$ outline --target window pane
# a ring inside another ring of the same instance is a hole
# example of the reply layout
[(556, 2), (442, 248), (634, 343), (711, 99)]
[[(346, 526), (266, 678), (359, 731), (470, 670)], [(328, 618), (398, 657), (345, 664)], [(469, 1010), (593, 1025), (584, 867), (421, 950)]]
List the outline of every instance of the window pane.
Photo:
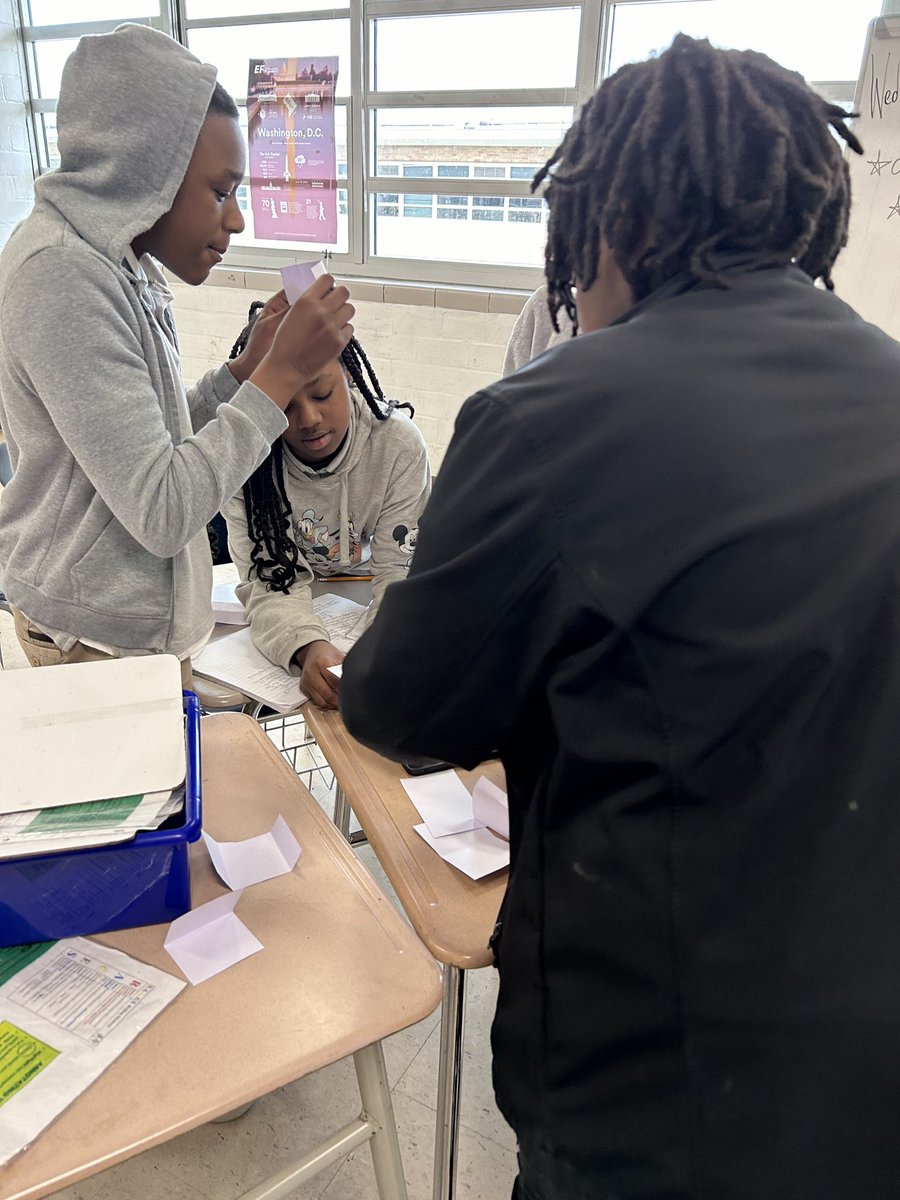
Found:
[(374, 174), (394, 174), (402, 167), (406, 176), (432, 177), (432, 164), (438, 164), (437, 177), (469, 177), (470, 169), (475, 178), (507, 179), (507, 164), (528, 164), (528, 179), (534, 174), (531, 163), (544, 161), (560, 143), (573, 118), (572, 107), (499, 108), (379, 109), (375, 112)]
[(234, 97), (246, 97), (248, 82), (248, 63), (251, 58), (267, 58), (337, 56), (339, 60), (336, 96), (349, 98), (351, 81), (349, 20), (328, 20), (188, 30), (188, 47), (202, 60), (217, 66), (219, 80)]
[(375, 89), (388, 91), (487, 88), (569, 87), (575, 84), (580, 8), (386, 18), (374, 21)]
[(468, 206), (468, 197), (464, 196), (444, 196), (442, 195), (437, 197), (437, 202), (439, 206)]
[(677, 0), (669, 3), (617, 4), (614, 9), (610, 66), (613, 71), (626, 62), (639, 60), (669, 45), (676, 32), (681, 31), (695, 37), (708, 37), (716, 45), (764, 52), (786, 67), (799, 71), (810, 81), (855, 81), (860, 67), (868, 22), (879, 6), (836, 0), (728, 0)]
[(64, 39), (62, 40), (43, 41), (34, 43), (35, 61), (37, 74), (38, 96), (42, 98), (55, 98), (59, 96), (60, 82), (64, 63), (77, 45), (77, 39)]
[(250, 0), (186, 0), (185, 6), (187, 19), (197, 19), (253, 15), (261, 10), (273, 14), (279, 14), (291, 12), (305, 12), (345, 7), (350, 7), (346, 4), (327, 5), (320, 0), (258, 0), (255, 4)]
[(96, 0), (80, 0), (76, 7), (71, 0), (30, 0), (31, 24), (38, 25), (46, 25), (78, 21), (123, 20), (131, 18), (150, 16), (158, 16), (160, 11), (158, 0)]
[[(399, 214), (395, 205), (382, 202), (394, 198), (379, 194), (375, 199), (374, 238), (375, 255), (422, 260), (440, 259), (455, 262), (499, 263), (536, 267), (542, 265), (548, 210), (542, 201), (538, 211), (505, 210), (502, 199), (492, 197), (473, 197), (472, 209), (438, 205), (434, 208), (408, 204), (414, 197), (406, 196)], [(439, 232), (433, 226), (438, 219), (443, 222)]]
[(532, 164), (525, 166), (520, 166), (514, 165), (510, 167), (510, 179), (531, 180), (538, 170), (540, 164)]

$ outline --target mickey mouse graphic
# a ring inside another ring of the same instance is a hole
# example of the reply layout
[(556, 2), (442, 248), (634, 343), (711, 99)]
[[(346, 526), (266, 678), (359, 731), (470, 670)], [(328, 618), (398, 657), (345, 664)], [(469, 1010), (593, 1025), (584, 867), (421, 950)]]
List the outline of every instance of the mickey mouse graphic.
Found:
[(401, 553), (408, 557), (404, 567), (408, 570), (411, 564), (413, 555), (416, 547), (418, 534), (418, 526), (409, 528), (404, 525), (399, 525), (394, 528), (392, 535), (393, 539), (397, 542)]

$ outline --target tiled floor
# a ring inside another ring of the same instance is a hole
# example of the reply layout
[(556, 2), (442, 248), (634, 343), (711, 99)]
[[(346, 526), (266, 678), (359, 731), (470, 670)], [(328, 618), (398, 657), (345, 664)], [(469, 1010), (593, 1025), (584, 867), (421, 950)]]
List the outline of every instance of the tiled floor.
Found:
[[(352, 1061), (347, 1060), (260, 1099), (246, 1115), (231, 1123), (205, 1126), (57, 1194), (57, 1200), (233, 1200), (334, 1129), (355, 1117), (359, 1106)], [(495, 972), (485, 969), (468, 974), (458, 1190), (459, 1200), (508, 1200), (515, 1171), (514, 1137), (494, 1105), (490, 1081), (489, 1031), (496, 995)], [(410, 1200), (430, 1200), (439, 1038), (439, 1013), (385, 1041), (385, 1053)], [(364, 1148), (292, 1193), (292, 1200), (377, 1200), (368, 1148)], [(330, 775), (316, 748), (303, 748), (301, 723), (290, 721), (285, 729), (277, 725), (269, 734), (327, 810), (331, 804)], [(25, 665), (6, 614), (0, 612), (0, 648), (6, 669)], [(356, 851), (387, 894), (396, 899), (370, 849), (364, 845)]]

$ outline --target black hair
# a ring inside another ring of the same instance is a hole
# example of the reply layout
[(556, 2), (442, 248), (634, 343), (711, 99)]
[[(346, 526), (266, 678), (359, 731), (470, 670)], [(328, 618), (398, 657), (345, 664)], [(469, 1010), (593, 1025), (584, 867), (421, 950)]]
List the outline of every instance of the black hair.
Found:
[(231, 96), (221, 84), (216, 82), (208, 107), (207, 114), (221, 114), (237, 120), (239, 116), (239, 112), (235, 102)]
[[(272, 591), (288, 593), (297, 578), (300, 552), (291, 532), (291, 506), (285, 489), (282, 439), (278, 438), (273, 445), (270, 454), (249, 478), (243, 488), (248, 533), (251, 543), (251, 572)], [(352, 337), (339, 358), (353, 385), (378, 421), (385, 421), (396, 409), (405, 409), (414, 417), (413, 405), (385, 400), (381, 385), (369, 360), (357, 339)], [(245, 349), (253, 326), (264, 304), (255, 300), (250, 309), (248, 322), (232, 348), (229, 358), (234, 359)]]
[(661, 56), (623, 67), (596, 90), (554, 153), (534, 177), (532, 191), (547, 179), (546, 198), (550, 211), (545, 257), (549, 307), (554, 327), (561, 307), (578, 327), (572, 285), (588, 289), (597, 276), (602, 234), (638, 301), (672, 277), (686, 271), (698, 280), (727, 286), (719, 271), (730, 254), (760, 266), (793, 262), (832, 290), (831, 269), (847, 238), (850, 193), (849, 170), (834, 132), (858, 154), (863, 149), (845, 121), (855, 115), (823, 99), (798, 75), (757, 52), (714, 49), (709, 42), (679, 34)]

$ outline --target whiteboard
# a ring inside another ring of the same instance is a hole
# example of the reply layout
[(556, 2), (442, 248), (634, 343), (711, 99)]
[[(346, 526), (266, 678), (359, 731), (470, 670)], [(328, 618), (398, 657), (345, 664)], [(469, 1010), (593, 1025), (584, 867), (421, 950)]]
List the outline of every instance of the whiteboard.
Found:
[(852, 193), (852, 201), (847, 245), (838, 257), (833, 274), (836, 293), (866, 318), (900, 340), (900, 17), (879, 17), (870, 23), (854, 108), (861, 114), (852, 127), (863, 146), (863, 156), (848, 151)]

